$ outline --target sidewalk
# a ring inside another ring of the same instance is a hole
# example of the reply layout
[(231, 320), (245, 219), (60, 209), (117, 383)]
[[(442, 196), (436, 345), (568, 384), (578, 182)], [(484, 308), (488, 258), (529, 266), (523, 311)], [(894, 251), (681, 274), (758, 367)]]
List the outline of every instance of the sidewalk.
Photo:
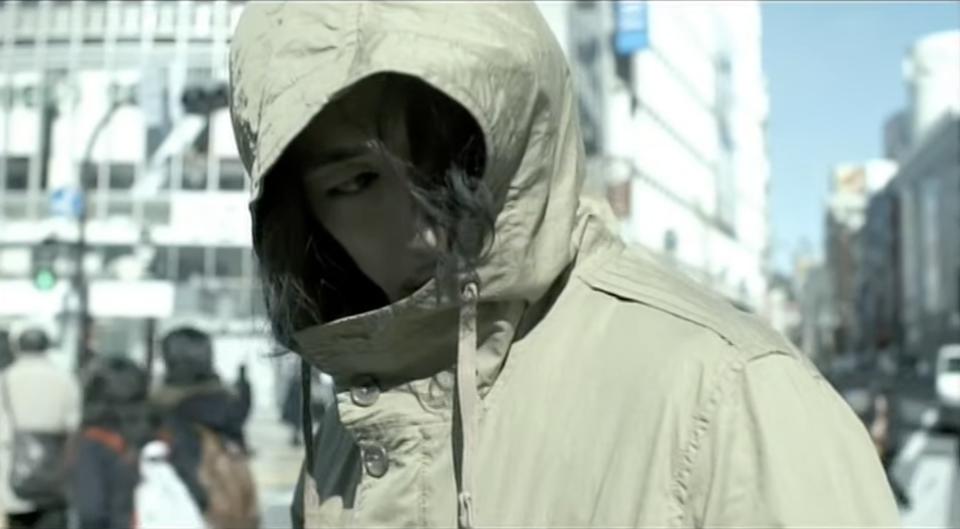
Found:
[(262, 528), (267, 529), (282, 529), (290, 527), (289, 509), (304, 455), (303, 447), (292, 447), (289, 442), (291, 433), (288, 427), (280, 421), (279, 414), (273, 409), (259, 407), (254, 410), (246, 429), (247, 438), (250, 446), (255, 452), (251, 460), (251, 468), (258, 488), (263, 519)]

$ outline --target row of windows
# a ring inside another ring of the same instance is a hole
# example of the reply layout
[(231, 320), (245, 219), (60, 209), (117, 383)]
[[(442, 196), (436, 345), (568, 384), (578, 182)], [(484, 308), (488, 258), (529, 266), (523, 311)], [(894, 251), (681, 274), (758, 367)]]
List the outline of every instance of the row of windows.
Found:
[[(136, 182), (136, 166), (132, 163), (107, 163), (102, 165), (97, 163), (87, 162), (82, 165), (83, 184), (86, 189), (94, 190), (103, 189), (111, 191), (130, 191)], [(7, 191), (27, 191), (32, 188), (49, 189), (46, 180), (41, 176), (37, 186), (30, 186), (31, 157), (15, 156), (5, 158), (6, 169), (0, 171), (3, 178), (0, 187)], [(182, 175), (179, 189), (188, 190), (207, 190), (212, 176), (209, 172), (208, 159), (204, 156), (193, 155), (184, 157)], [(218, 178), (214, 188), (223, 191), (242, 191), (245, 187), (245, 173), (240, 160), (220, 157), (215, 163), (219, 164)], [(168, 163), (164, 169), (167, 173), (162, 189), (175, 188), (175, 183), (171, 177), (172, 165)]]
[(135, 2), (106, 3), (102, 2), (60, 2), (45, 4), (21, 2), (14, 8), (9, 4), (0, 3), (0, 28), (11, 27), (18, 40), (29, 40), (45, 37), (50, 40), (70, 38), (75, 30), (79, 30), (83, 36), (102, 39), (110, 33), (116, 38), (139, 38), (141, 34), (149, 32), (161, 36), (172, 37), (183, 27), (188, 38), (208, 38), (218, 31), (231, 31), (236, 25), (243, 7), (239, 2), (233, 2), (223, 11), (217, 11), (211, 1), (182, 5), (178, 2), (164, 2), (152, 5)]
[[(5, 108), (22, 107), (28, 109), (37, 109), (43, 102), (43, 92), (44, 86), (33, 83), (22, 83), (14, 85), (0, 85), (0, 107)], [(59, 95), (61, 99), (72, 104), (80, 102), (80, 88), (76, 83), (56, 80), (67, 76), (63, 70), (49, 69), (46, 79), (50, 80), (46, 86), (56, 85), (49, 91), (57, 90), (57, 94), (51, 93), (47, 96), (52, 102), (55, 96)], [(135, 83), (127, 82), (114, 82), (109, 84), (107, 89), (109, 101), (129, 101), (133, 103), (138, 102), (138, 87)], [(199, 70), (199, 68), (194, 68), (190, 70)], [(190, 72), (187, 79), (191, 79)]]
[[(256, 283), (254, 261), (251, 249), (242, 247), (185, 246), (158, 246), (153, 248), (152, 259), (146, 264), (146, 278), (174, 281), (178, 283), (201, 283), (231, 285), (251, 285)], [(130, 245), (98, 245), (90, 245), (85, 253), (94, 265), (88, 271), (92, 279), (116, 278), (122, 262), (132, 259), (139, 260), (138, 248)], [(51, 245), (48, 256), (55, 262), (58, 270), (65, 275), (72, 274), (75, 246), (66, 242)], [(15, 268), (1, 268), (0, 273), (2, 277), (20, 277), (23, 271)], [(19, 250), (15, 247), (0, 248), (0, 262), (4, 262), (2, 256)]]
[(157, 247), (155, 255), (150, 267), (151, 275), (157, 279), (165, 279), (183, 282), (209, 278), (233, 279), (250, 278), (252, 272), (252, 252), (248, 248), (188, 246), (171, 246), (169, 247)]

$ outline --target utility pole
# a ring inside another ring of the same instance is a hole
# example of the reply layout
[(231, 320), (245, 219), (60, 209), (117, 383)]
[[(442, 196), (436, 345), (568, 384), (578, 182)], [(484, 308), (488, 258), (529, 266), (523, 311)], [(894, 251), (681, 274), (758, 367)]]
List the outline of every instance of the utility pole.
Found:
[(91, 359), (93, 353), (90, 347), (92, 321), (89, 311), (89, 286), (84, 264), (87, 251), (87, 229), (89, 202), (87, 185), (89, 168), (93, 149), (102, 132), (106, 127), (118, 109), (125, 105), (130, 104), (131, 100), (117, 100), (111, 102), (107, 110), (94, 127), (83, 152), (78, 172), (79, 178), (78, 239), (75, 248), (75, 276), (74, 280), (78, 303), (78, 340), (76, 352), (76, 370), (81, 371)]
[[(87, 183), (89, 179), (87, 173), (91, 165), (92, 152), (100, 135), (119, 108), (136, 102), (129, 99), (112, 101), (110, 106), (94, 128), (86, 145), (80, 165), (80, 205), (78, 215), (78, 239), (75, 256), (76, 267), (75, 272), (75, 286), (78, 297), (78, 307), (79, 329), (76, 356), (77, 368), (82, 370), (91, 358), (93, 353), (90, 347), (92, 321), (89, 309), (89, 282), (83, 265), (87, 250), (87, 224), (89, 216), (88, 207), (89, 203)], [(226, 83), (219, 82), (201, 86), (190, 86), (185, 88), (182, 94), (181, 101), (187, 114), (199, 115), (205, 118), (205, 127), (209, 127), (209, 118), (213, 111), (228, 106), (228, 89)], [(148, 321), (147, 334), (154, 332), (155, 324)], [(148, 355), (153, 355), (148, 346)]]

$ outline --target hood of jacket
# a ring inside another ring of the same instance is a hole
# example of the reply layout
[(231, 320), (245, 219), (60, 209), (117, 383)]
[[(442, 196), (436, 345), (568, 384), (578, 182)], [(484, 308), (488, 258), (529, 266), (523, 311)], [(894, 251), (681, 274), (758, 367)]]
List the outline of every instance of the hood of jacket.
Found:
[[(539, 300), (576, 256), (578, 243), (578, 209), (584, 156), (571, 77), (562, 51), (535, 5), (527, 2), (463, 2), (454, 6), (438, 2), (254, 2), (247, 5), (235, 31), (230, 51), (231, 115), (242, 161), (253, 180), (253, 202), (258, 199), (265, 178), (285, 178), (270, 171), (286, 148), (319, 111), (358, 82), (377, 73), (392, 72), (416, 77), (452, 98), (470, 112), (483, 131), (487, 155), (484, 178), (493, 191), (497, 210), (494, 240), (489, 257), (479, 266), (478, 322), (479, 360), (482, 385), (504, 350), (524, 306)], [(424, 377), (451, 363), (456, 345), (459, 300), (437, 300), (432, 281), (410, 296), (384, 308), (302, 330), (297, 337), (303, 357), (339, 381), (360, 372), (396, 382)]]

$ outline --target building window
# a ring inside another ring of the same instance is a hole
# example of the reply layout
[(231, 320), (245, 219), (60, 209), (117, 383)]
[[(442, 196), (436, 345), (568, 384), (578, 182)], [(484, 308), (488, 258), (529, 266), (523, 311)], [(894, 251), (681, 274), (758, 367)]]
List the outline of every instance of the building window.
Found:
[(219, 247), (214, 249), (215, 253), (215, 273), (216, 277), (225, 278), (239, 278), (243, 276), (243, 270), (244, 250), (240, 248)]
[(124, 194), (123, 196), (110, 196), (106, 202), (107, 209), (106, 213), (108, 217), (133, 217), (134, 213), (134, 204), (128, 195)]
[(116, 262), (119, 259), (133, 255), (133, 248), (129, 246), (113, 245), (105, 246), (99, 248), (100, 252), (102, 255), (104, 267), (108, 268)]
[(184, 190), (205, 190), (207, 187), (207, 156), (206, 152), (200, 152), (191, 149), (185, 153), (182, 159), (183, 163), (183, 167), (181, 187)]
[(170, 223), (171, 211), (171, 206), (170, 201), (163, 199), (157, 200), (149, 200), (143, 202), (143, 217), (145, 222), (156, 225), (157, 224), (163, 225)]
[(201, 66), (190, 66), (187, 70), (185, 84), (188, 86), (198, 84), (206, 84), (212, 77), (212, 68)]
[(94, 162), (83, 162), (81, 165), (81, 179), (83, 188), (87, 190), (94, 190), (98, 188), (99, 168), (99, 164)]
[(224, 158), (219, 159), (220, 167), (219, 184), (218, 186), (220, 190), (229, 191), (243, 191), (245, 183), (245, 172), (241, 162), (238, 159)]
[[(105, 168), (108, 189), (116, 191), (127, 191), (132, 189), (135, 180), (136, 168), (134, 164), (128, 163), (108, 163)], [(100, 162), (84, 162), (82, 165), (82, 178), (84, 189), (93, 190), (100, 188), (99, 183)]]
[(151, 276), (156, 279), (171, 279), (172, 277), (170, 266), (172, 249), (168, 247), (159, 246), (155, 248), (155, 252), (152, 260), (149, 266), (149, 272)]
[(189, 281), (196, 277), (202, 278), (205, 274), (205, 248), (201, 247), (180, 247), (178, 250), (176, 279), (179, 281)]
[(28, 188), (30, 159), (27, 157), (8, 157), (6, 160), (6, 178), (4, 188), (9, 191), (26, 191)]
[(133, 186), (135, 178), (136, 169), (134, 164), (122, 163), (118, 163), (109, 165), (109, 173), (108, 184), (110, 190), (130, 190)]

